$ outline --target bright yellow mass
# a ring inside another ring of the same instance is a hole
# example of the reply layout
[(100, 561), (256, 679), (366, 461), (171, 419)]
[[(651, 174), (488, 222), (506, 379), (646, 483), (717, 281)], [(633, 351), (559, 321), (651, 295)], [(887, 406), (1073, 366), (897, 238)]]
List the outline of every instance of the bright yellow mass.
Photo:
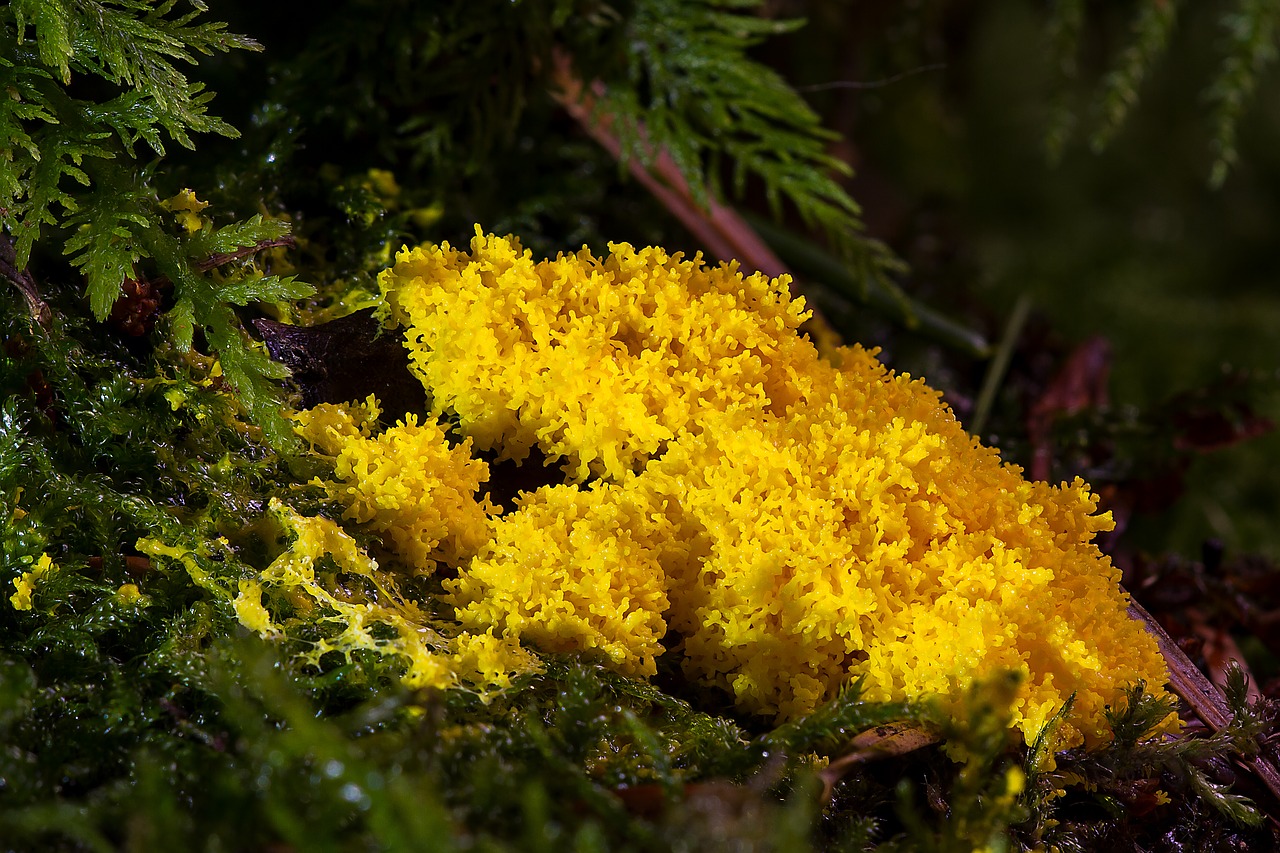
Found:
[[(920, 381), (888, 370), (864, 348), (845, 348), (825, 360), (798, 330), (807, 313), (786, 280), (618, 243), (604, 259), (584, 251), (538, 262), (514, 240), (477, 231), (468, 252), (444, 244), (403, 250), (380, 280), (387, 324), (402, 329), (412, 368), (431, 396), (431, 413), (454, 422), (461, 443), (410, 417), (374, 436), (375, 402), (301, 412), (298, 430), (336, 463), (330, 493), (413, 572), (451, 567), (444, 587), (461, 631), (441, 683), (454, 684), (467, 648), (485, 648), (480, 668), (501, 678), (530, 665), (514, 642), (542, 651), (585, 653), (628, 675), (652, 676), (659, 655), (674, 655), (688, 678), (722, 688), (746, 711), (783, 718), (806, 714), (857, 678), (871, 701), (934, 698), (954, 708), (974, 680), (1003, 669), (1022, 673), (1013, 724), (1031, 741), (1073, 693), (1076, 699), (1060, 743), (1095, 745), (1109, 738), (1103, 711), (1137, 680), (1158, 691), (1165, 682), (1164, 660), (1142, 626), (1128, 618), (1118, 572), (1092, 541), (1112, 525), (1083, 481), (1056, 486), (1030, 481), (965, 432), (938, 394)], [(481, 491), (489, 473), (473, 448), (521, 461), (533, 447), (565, 469), (565, 482), (524, 494), (501, 514)]]

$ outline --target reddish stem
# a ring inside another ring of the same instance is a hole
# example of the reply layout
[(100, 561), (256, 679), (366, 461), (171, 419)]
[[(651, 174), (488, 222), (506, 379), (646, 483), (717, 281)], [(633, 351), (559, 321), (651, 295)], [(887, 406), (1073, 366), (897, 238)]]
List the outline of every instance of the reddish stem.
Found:
[[(635, 157), (626, 160), (631, 175), (680, 220), (710, 253), (725, 261), (736, 259), (742, 266), (775, 278), (787, 272), (785, 265), (735, 210), (710, 198), (705, 206), (698, 202), (669, 152), (659, 148), (648, 168)], [(612, 129), (613, 117), (598, 108), (598, 99), (605, 89), (598, 80), (587, 86), (574, 75), (568, 55), (559, 51), (555, 54), (553, 78), (559, 91), (554, 94), (565, 109), (590, 135), (616, 159), (623, 158), (622, 144)], [(639, 133), (644, 137), (645, 132), (642, 126)]]

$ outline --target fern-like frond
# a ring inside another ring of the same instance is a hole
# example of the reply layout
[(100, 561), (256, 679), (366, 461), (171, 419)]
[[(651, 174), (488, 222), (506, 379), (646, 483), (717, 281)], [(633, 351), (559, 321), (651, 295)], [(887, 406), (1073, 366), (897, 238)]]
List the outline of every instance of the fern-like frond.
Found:
[[(7, 97), (0, 98), (0, 216), (14, 237), (19, 265), (26, 265), (33, 245), (47, 228), (67, 228), (79, 197), (94, 190), (86, 158), (133, 157), (133, 145), (141, 139), (162, 156), (166, 137), (190, 149), (192, 133), (211, 132), (233, 137), (236, 130), (207, 111), (211, 95), (200, 83), (187, 80), (174, 63), (193, 63), (195, 54), (237, 48), (258, 49), (254, 41), (226, 33), (223, 24), (195, 22), (203, 4), (186, 14), (174, 15), (175, 2), (146, 0), (16, 0), (0, 7), (0, 82)], [(71, 96), (67, 88), (74, 74), (98, 77), (120, 90), (99, 103)], [(106, 291), (97, 291), (93, 302), (101, 306)], [(118, 226), (118, 222), (101, 226), (103, 235)]]
[[(1257, 90), (1262, 73), (1280, 56), (1280, 5), (1272, 0), (1235, 0), (1218, 20), (1225, 35), (1225, 52), (1218, 70), (1203, 94), (1209, 105), (1210, 144), (1214, 157), (1209, 176), (1210, 186), (1219, 187), (1238, 160), (1237, 138), (1239, 122)], [(1140, 87), (1167, 50), (1179, 20), (1179, 0), (1138, 0), (1128, 40), (1104, 75), (1095, 99), (1096, 125), (1086, 134), (1095, 153), (1109, 144), (1138, 101)], [(1083, 31), (1090, 17), (1083, 0), (1055, 0), (1045, 32), (1050, 73), (1056, 78), (1045, 141), (1050, 160), (1057, 161), (1076, 132), (1080, 116), (1076, 98)]]
[(1243, 0), (1238, 8), (1224, 15), (1221, 23), (1229, 36), (1229, 52), (1216, 77), (1207, 90), (1207, 96), (1213, 107), (1213, 135), (1212, 144), (1216, 157), (1210, 173), (1210, 185), (1220, 186), (1238, 159), (1237, 142), (1237, 127), (1246, 105), (1256, 89), (1261, 72), (1277, 59), (1277, 40), (1280, 35), (1280, 5), (1270, 0)]
[[(212, 94), (180, 72), (178, 64), (194, 64), (196, 55), (235, 49), (260, 49), (255, 41), (226, 32), (224, 24), (196, 21), (206, 6), (196, 1), (189, 12), (175, 13), (175, 0), (16, 0), (0, 8), (0, 83), (8, 97), (0, 98), (0, 223), (13, 235), (18, 269), (26, 266), (35, 243), (52, 230), (60, 233), (63, 251), (86, 278), (90, 306), (96, 318), (105, 319), (137, 262), (150, 257), (175, 286), (177, 301), (169, 325), (180, 346), (191, 347), (198, 326), (220, 358), (225, 376), (275, 443), (287, 443), (292, 436), (279, 413), (280, 389), (276, 383), (286, 372), (248, 338), (231, 306), (302, 297), (311, 289), (293, 279), (250, 274), (232, 278), (219, 288), (192, 258), (192, 252), (214, 255), (282, 236), (287, 226), (256, 218), (219, 231), (210, 230), (188, 244), (164, 228), (147, 169), (134, 162), (134, 146), (141, 141), (163, 157), (167, 139), (191, 149), (195, 132), (237, 136), (235, 128), (207, 112)], [(66, 88), (75, 74), (100, 78), (119, 91), (98, 102), (73, 97)]]
[[(19, 194), (8, 203), (19, 266), (26, 266), (31, 250), (44, 225), (56, 226), (66, 217), (80, 209), (77, 199), (92, 182), (84, 168), (86, 158), (109, 159), (115, 155), (102, 142), (109, 134), (105, 131), (87, 131), (69, 124), (62, 123), (42, 126), (31, 137), (40, 152), (39, 158), (27, 163), (25, 169), (18, 167)], [(81, 187), (72, 194), (70, 184), (77, 184)]]
[(1105, 76), (1099, 103), (1100, 121), (1090, 143), (1096, 152), (1108, 144), (1125, 120), (1138, 98), (1138, 89), (1149, 70), (1164, 52), (1177, 18), (1178, 4), (1173, 0), (1165, 2), (1147, 2), (1140, 6), (1132, 26), (1132, 40), (1119, 57), (1115, 67)]
[(154, 101), (159, 112), (181, 131), (235, 133), (229, 126), (208, 115), (198, 85), (191, 84), (174, 63), (194, 64), (193, 52), (205, 53), (241, 49), (260, 50), (254, 40), (226, 32), (222, 22), (193, 22), (203, 5), (184, 15), (171, 17), (174, 1), (119, 0), (109, 3), (92, 0), (14, 0), (12, 7), (21, 40), (30, 21), (42, 63), (56, 71), (63, 83), (70, 83), (73, 70), (94, 74)]
[(57, 71), (59, 79), (66, 85), (71, 79), (70, 62), (75, 52), (72, 39), (73, 19), (71, 4), (60, 0), (15, 0), (11, 4), (11, 13), (16, 23), (18, 43), (25, 42), (28, 24), (32, 28), (39, 58), (42, 64)]
[(313, 294), (316, 290), (312, 285), (299, 281), (296, 276), (273, 276), (250, 277), (221, 288), (219, 292), (219, 298), (228, 303), (243, 306), (256, 302), (268, 303), (301, 299)]
[(39, 156), (39, 150), (26, 129), (26, 123), (37, 121), (50, 124), (57, 120), (41, 97), (37, 81), (48, 76), (46, 71), (26, 65), (19, 65), (10, 59), (0, 56), (0, 89), (6, 93), (10, 102), (5, 110), (0, 111), (0, 151), (4, 155), (0, 160), (0, 166), (13, 168), (18, 151), (32, 158)]
[(281, 220), (266, 219), (259, 214), (243, 221), (231, 223), (215, 229), (203, 229), (192, 234), (186, 241), (187, 254), (193, 259), (202, 260), (218, 255), (233, 253), (239, 249), (282, 238), (289, 234), (289, 224)]
[(148, 229), (161, 227), (158, 219), (151, 212), (150, 193), (137, 184), (126, 185), (127, 177), (114, 169), (115, 180), (99, 181), (86, 193), (82, 195), (80, 209), (65, 222), (70, 231), (64, 247), (65, 253), (71, 256), (72, 263), (85, 275), (91, 311), (99, 320), (107, 317), (125, 279), (134, 276), (134, 265), (140, 258), (138, 235)]
[(312, 288), (294, 281), (270, 277), (222, 287), (195, 269), (184, 241), (160, 229), (149, 229), (139, 237), (145, 252), (175, 287), (176, 304), (170, 313), (170, 330), (176, 344), (182, 349), (191, 348), (194, 328), (203, 328), (208, 346), (219, 358), (223, 373), (253, 422), (260, 426), (269, 442), (276, 447), (296, 447), (297, 439), (283, 415), (283, 392), (278, 381), (288, 376), (288, 368), (271, 360), (263, 346), (249, 338), (230, 304), (245, 304), (258, 298), (299, 298), (312, 292)]
[(749, 58), (746, 51), (767, 36), (792, 30), (798, 23), (772, 21), (755, 16), (756, 0), (649, 0), (637, 4), (625, 27), (629, 55), (625, 80), (612, 81), (598, 107), (613, 118), (625, 158), (634, 157), (647, 164), (665, 149), (700, 201), (707, 202), (707, 190), (720, 195), (720, 163), (728, 161), (734, 193), (741, 194), (749, 177), (759, 178), (775, 213), (786, 198), (809, 224), (821, 227), (845, 248), (857, 241), (859, 208), (832, 176), (848, 174), (848, 166), (825, 152), (833, 135), (821, 126), (817, 116), (777, 74)]

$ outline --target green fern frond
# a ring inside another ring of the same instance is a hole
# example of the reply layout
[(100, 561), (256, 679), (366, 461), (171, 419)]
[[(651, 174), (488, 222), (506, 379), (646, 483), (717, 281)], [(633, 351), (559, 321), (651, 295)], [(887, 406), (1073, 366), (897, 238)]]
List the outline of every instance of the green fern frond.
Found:
[(1238, 8), (1223, 16), (1222, 25), (1229, 35), (1229, 52), (1216, 77), (1205, 93), (1213, 108), (1213, 138), (1211, 144), (1217, 156), (1210, 172), (1210, 186), (1220, 187), (1238, 160), (1237, 141), (1237, 127), (1246, 105), (1256, 88), (1261, 72), (1277, 59), (1277, 39), (1280, 35), (1280, 5), (1268, 0), (1243, 0)]
[[(263, 346), (248, 337), (231, 304), (244, 305), (254, 301), (304, 298), (315, 289), (290, 277), (251, 277), (220, 284), (194, 266), (189, 243), (160, 229), (150, 229), (138, 235), (144, 253), (154, 260), (161, 273), (175, 285), (176, 304), (170, 313), (170, 331), (179, 349), (190, 349), (195, 328), (203, 328), (209, 349), (218, 355), (226, 381), (232, 386), (253, 423), (261, 427), (270, 444), (286, 450), (297, 446), (297, 438), (282, 414), (283, 392), (278, 381), (289, 376), (287, 368), (271, 359)], [(278, 234), (280, 223), (258, 221), (254, 226), (243, 222), (232, 226), (231, 237), (201, 237), (201, 249), (214, 245), (236, 246), (246, 239), (257, 241), (255, 234)]]
[[(114, 155), (101, 141), (109, 135), (106, 131), (86, 131), (67, 124), (45, 125), (36, 132), (34, 139), (42, 154), (30, 164), (18, 180), (23, 183), (20, 191), (26, 198), (14, 198), (9, 205), (18, 263), (22, 267), (27, 263), (31, 250), (43, 227), (61, 225), (64, 217), (75, 213), (80, 207), (77, 197), (92, 183), (84, 167), (86, 158), (111, 159)], [(68, 185), (68, 180), (82, 187), (73, 193)]]
[(12, 15), (16, 22), (18, 43), (24, 42), (26, 38), (26, 29), (29, 23), (35, 34), (35, 41), (40, 61), (47, 67), (57, 70), (59, 79), (65, 84), (71, 80), (70, 61), (74, 53), (72, 38), (72, 17), (69, 4), (55, 0), (17, 0), (11, 4)]
[[(133, 157), (133, 145), (141, 139), (162, 156), (165, 136), (190, 149), (192, 133), (210, 132), (234, 137), (236, 130), (207, 111), (211, 96), (200, 83), (189, 82), (173, 63), (194, 61), (195, 53), (259, 48), (252, 40), (226, 33), (223, 24), (194, 22), (200, 6), (190, 13), (173, 16), (174, 1), (17, 0), (0, 8), (0, 80), (8, 97), (0, 99), (0, 128), (4, 139), (0, 167), (2, 223), (14, 236), (19, 266), (26, 266), (32, 247), (47, 228), (69, 228), (68, 217), (78, 209), (77, 199), (93, 186), (93, 170), (86, 167), (86, 158), (106, 160), (122, 156)], [(98, 77), (122, 90), (99, 103), (70, 96), (66, 89), (74, 73)], [(100, 306), (106, 297), (100, 292), (94, 303)]]
[(49, 75), (42, 69), (18, 64), (0, 55), (0, 89), (9, 95), (7, 109), (0, 110), (0, 191), (7, 197), (15, 197), (21, 193), (19, 163), (39, 158), (39, 147), (27, 131), (26, 122), (54, 123), (56, 119), (47, 104), (43, 102), (37, 81)]
[(204, 4), (197, 4), (193, 11), (175, 18), (168, 17), (175, 4), (174, 0), (157, 3), (152, 0), (115, 0), (112, 4), (90, 0), (15, 0), (12, 5), (19, 41), (23, 41), (28, 20), (33, 28), (41, 61), (47, 67), (55, 69), (64, 84), (71, 82), (72, 69), (94, 74), (153, 100), (159, 112), (171, 118), (175, 125), (197, 132), (226, 132), (230, 127), (207, 115), (198, 91), (174, 65), (174, 61), (194, 64), (193, 52), (206, 53), (236, 49), (261, 50), (260, 45), (251, 39), (226, 32), (223, 23), (192, 23)]
[[(134, 162), (134, 146), (141, 141), (163, 157), (166, 138), (191, 149), (193, 133), (239, 134), (231, 125), (207, 112), (212, 93), (183, 75), (177, 64), (194, 64), (197, 54), (261, 48), (254, 40), (228, 33), (224, 24), (196, 21), (206, 7), (197, 1), (189, 12), (175, 13), (176, 0), (16, 0), (0, 9), (0, 82), (10, 97), (0, 99), (0, 128), (5, 140), (0, 163), (2, 224), (13, 234), (18, 268), (25, 267), (37, 242), (47, 233), (57, 233), (64, 253), (85, 276), (91, 311), (104, 320), (137, 262), (150, 257), (175, 286), (177, 302), (170, 325), (181, 347), (190, 347), (199, 327), (220, 357), (226, 378), (241, 395), (245, 406), (279, 447), (289, 443), (291, 434), (279, 413), (281, 392), (276, 382), (287, 372), (249, 340), (231, 306), (301, 297), (311, 289), (293, 279), (242, 273), (218, 288), (191, 260), (190, 252), (214, 255), (282, 235), (288, 226), (256, 218), (184, 243), (164, 229), (148, 171)], [(66, 88), (74, 74), (100, 78), (120, 91), (99, 103), (71, 96)]]
[(749, 177), (759, 178), (776, 215), (784, 199), (789, 200), (807, 223), (821, 227), (844, 248), (857, 243), (859, 208), (832, 176), (850, 174), (847, 165), (825, 152), (834, 135), (821, 127), (817, 116), (777, 74), (749, 58), (745, 52), (767, 36), (793, 30), (799, 22), (776, 22), (743, 12), (760, 6), (756, 0), (651, 0), (637, 5), (625, 28), (629, 53), (625, 80), (612, 81), (598, 108), (613, 117), (625, 157), (649, 164), (665, 149), (701, 204), (721, 193), (720, 163), (728, 161), (734, 193), (741, 194)]
[(234, 305), (245, 306), (255, 302), (269, 303), (302, 299), (315, 293), (315, 287), (297, 280), (295, 276), (272, 276), (249, 278), (224, 287), (219, 290), (219, 297), (224, 301)]
[(1178, 4), (1175, 0), (1150, 0), (1141, 5), (1132, 25), (1132, 42), (1121, 52), (1115, 67), (1103, 78), (1103, 87), (1099, 100), (1100, 122), (1091, 140), (1091, 145), (1095, 151), (1100, 151), (1107, 145), (1121, 126), (1138, 99), (1138, 89), (1149, 70), (1164, 52), (1177, 18)]
[[(1262, 73), (1280, 56), (1280, 4), (1267, 0), (1238, 0), (1218, 19), (1225, 34), (1226, 53), (1217, 72), (1203, 94), (1210, 107), (1210, 144), (1214, 157), (1209, 176), (1210, 187), (1220, 187), (1239, 159), (1237, 148), (1238, 125), (1259, 84)], [(1180, 4), (1175, 0), (1139, 0), (1130, 29), (1130, 39), (1103, 77), (1094, 103), (1098, 121), (1088, 138), (1092, 149), (1098, 153), (1110, 143), (1138, 101), (1140, 86), (1167, 50), (1178, 22)], [(1058, 161), (1075, 133), (1080, 116), (1075, 101), (1082, 33), (1089, 19), (1083, 0), (1056, 0), (1046, 28), (1049, 69), (1055, 80), (1045, 142), (1050, 161)]]
[(80, 209), (64, 223), (70, 232), (63, 250), (85, 277), (91, 312), (99, 319), (104, 319), (110, 312), (125, 279), (135, 276), (134, 265), (141, 257), (137, 236), (148, 229), (161, 227), (158, 220), (152, 213), (151, 193), (129, 179), (132, 175), (119, 169), (109, 170), (111, 177), (97, 181), (80, 199)]
[(267, 241), (277, 240), (289, 234), (290, 230), (288, 223), (281, 220), (266, 219), (259, 213), (246, 220), (232, 223), (216, 228), (203, 229), (192, 234), (186, 240), (186, 251), (191, 259), (201, 261), (217, 255), (226, 254)]

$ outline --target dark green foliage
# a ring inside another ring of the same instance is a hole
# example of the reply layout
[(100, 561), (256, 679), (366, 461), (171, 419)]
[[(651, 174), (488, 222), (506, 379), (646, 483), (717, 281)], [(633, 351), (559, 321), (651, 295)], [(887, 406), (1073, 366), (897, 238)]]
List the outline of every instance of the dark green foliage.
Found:
[(1221, 186), (1238, 159), (1237, 144), (1237, 128), (1243, 113), (1258, 84), (1258, 78), (1277, 58), (1277, 41), (1280, 37), (1280, 6), (1267, 0), (1244, 0), (1239, 7), (1224, 14), (1222, 24), (1228, 35), (1228, 54), (1206, 95), (1214, 108), (1213, 145), (1216, 158), (1210, 178), (1213, 186)]
[[(234, 128), (206, 112), (210, 96), (199, 83), (189, 81), (174, 63), (194, 63), (196, 55), (259, 47), (251, 39), (227, 33), (222, 23), (195, 23), (202, 7), (174, 16), (172, 2), (69, 3), (62, 0), (21, 0), (0, 11), (0, 65), (7, 77), (8, 98), (0, 99), (0, 128), (6, 131), (5, 157), (0, 157), (0, 224), (14, 236), (17, 269), (25, 268), (38, 241), (58, 242), (84, 278), (91, 311), (99, 320), (108, 316), (126, 279), (139, 277), (135, 264), (148, 257), (177, 292), (172, 315), (179, 348), (189, 347), (196, 328), (206, 332), (209, 346), (221, 356), (226, 377), (273, 441), (291, 440), (278, 415), (281, 395), (271, 381), (285, 374), (249, 344), (228, 304), (301, 298), (309, 289), (291, 281), (259, 276), (217, 291), (206, 284), (197, 264), (212, 255), (281, 236), (286, 227), (257, 219), (234, 227), (214, 238), (198, 236), (184, 248), (165, 223), (151, 167), (137, 160), (136, 142), (144, 140), (156, 155), (165, 155), (164, 137), (192, 149), (192, 133), (237, 134)], [(82, 98), (81, 91), (102, 95)]]
[(862, 690), (860, 682), (846, 688), (840, 695), (805, 718), (781, 725), (765, 736), (763, 742), (766, 748), (785, 755), (793, 755), (811, 752), (829, 754), (838, 750), (856, 734), (881, 724), (919, 718), (923, 715), (922, 710), (905, 704), (885, 703), (870, 708), (860, 698)]
[[(1214, 156), (1209, 173), (1209, 185), (1219, 188), (1238, 161), (1237, 130), (1242, 117), (1255, 92), (1260, 74), (1276, 59), (1280, 8), (1269, 0), (1233, 0), (1221, 13), (1220, 24), (1225, 34), (1225, 58), (1202, 94), (1212, 109), (1210, 145)], [(1177, 22), (1180, 3), (1176, 0), (1137, 0), (1127, 39), (1102, 77), (1088, 139), (1096, 152), (1108, 146), (1139, 100), (1144, 77), (1163, 59)], [(1079, 79), (1079, 55), (1088, 47), (1083, 37), (1087, 27), (1085, 4), (1079, 0), (1055, 0), (1046, 33), (1054, 69), (1061, 80), (1046, 141), (1052, 159), (1060, 158), (1078, 123), (1079, 110), (1072, 105), (1071, 86)]]
[(278, 381), (289, 375), (282, 366), (270, 360), (264, 348), (251, 342), (232, 306), (304, 298), (315, 290), (291, 277), (263, 275), (250, 263), (242, 263), (235, 279), (220, 282), (199, 267), (223, 254), (272, 242), (288, 232), (283, 223), (255, 218), (228, 227), (232, 233), (224, 236), (222, 228), (206, 236), (178, 237), (161, 230), (148, 230), (142, 237), (142, 244), (162, 275), (175, 285), (176, 301), (170, 315), (174, 345), (182, 352), (192, 347), (194, 329), (203, 329), (209, 348), (219, 356), (222, 370), (253, 419), (264, 430), (269, 440), (281, 448), (297, 445), (279, 410), (282, 395)]
[(123, 281), (136, 275), (134, 265), (141, 257), (141, 248), (136, 246), (135, 229), (144, 230), (158, 226), (154, 195), (138, 182), (131, 180), (133, 176), (121, 169), (106, 170), (78, 203), (78, 210), (64, 222), (70, 233), (64, 247), (72, 262), (86, 278), (91, 313), (98, 319), (106, 318), (119, 295)]
[(1177, 18), (1178, 3), (1174, 0), (1167, 2), (1142, 3), (1132, 26), (1132, 40), (1118, 56), (1115, 67), (1105, 75), (1099, 101), (1100, 121), (1090, 141), (1095, 150), (1103, 149), (1118, 130), (1139, 98), (1138, 91), (1144, 77), (1153, 64), (1163, 55)]
[[(224, 23), (191, 23), (206, 8), (198, 2), (188, 14), (170, 17), (175, 1), (119, 0), (112, 2), (67, 2), (63, 0), (16, 0), (9, 4), (19, 43), (25, 43), (28, 25), (34, 32), (34, 41), (41, 64), (55, 71), (64, 84), (70, 84), (73, 72), (95, 74), (114, 84), (134, 89), (139, 100), (152, 100), (160, 114), (158, 120), (171, 137), (188, 148), (192, 143), (186, 131), (233, 133), (229, 126), (206, 114), (199, 84), (190, 84), (172, 61), (194, 64), (193, 51), (205, 54), (237, 48), (256, 48), (254, 41), (225, 32)], [(142, 124), (134, 127), (135, 139), (124, 139), (127, 146), (140, 137), (147, 138), (160, 155), (165, 151)]]
[[(1226, 693), (1235, 718), (1227, 728), (1212, 736), (1150, 739), (1150, 731), (1176, 709), (1174, 702), (1147, 694), (1140, 683), (1129, 690), (1125, 705), (1108, 713), (1116, 739), (1106, 750), (1090, 755), (1072, 751), (1059, 754), (1055, 769), (1038, 773), (1033, 766), (1045, 757), (1034, 749), (1028, 763), (1028, 803), (1033, 818), (1025, 825), (1034, 841), (1066, 850), (1087, 850), (1141, 842), (1142, 837), (1159, 837), (1167, 844), (1172, 838), (1207, 849), (1226, 849), (1231, 845), (1245, 845), (1243, 849), (1265, 849), (1274, 842), (1257, 805), (1224, 782), (1225, 755), (1257, 755), (1259, 733), (1274, 731), (1277, 715), (1272, 703), (1248, 704), (1243, 677), (1235, 667)], [(1110, 825), (1096, 822), (1096, 813), (1119, 817), (1136, 812), (1149, 815), (1145, 825), (1119, 822)], [(1160, 801), (1176, 801), (1190, 793), (1189, 813), (1173, 814)]]
[(904, 779), (897, 787), (898, 808), (913, 850), (944, 852), (983, 849), (1009, 849), (1009, 828), (1024, 819), (1025, 814), (1019, 803), (1023, 777), (1023, 771), (1009, 760), (1010, 734), (1010, 703), (1021, 680), (1015, 673), (995, 674), (987, 682), (973, 684), (963, 713), (954, 720), (945, 717), (938, 721), (949, 749), (956, 751), (961, 762), (951, 781), (950, 814), (936, 827), (920, 813), (913, 787)]
[[(135, 157), (134, 144), (141, 139), (163, 156), (165, 136), (191, 149), (191, 133), (235, 134), (233, 127), (207, 113), (208, 97), (201, 84), (188, 81), (173, 62), (194, 63), (194, 53), (257, 48), (252, 40), (227, 33), (221, 23), (194, 23), (200, 8), (184, 15), (170, 15), (175, 4), (134, 0), (71, 2), (64, 0), (15, 0), (0, 12), (0, 63), (6, 72), (9, 97), (0, 102), (0, 127), (5, 129), (7, 157), (0, 159), (0, 185), (6, 194), (2, 224), (15, 235), (20, 268), (25, 264), (44, 226), (67, 227), (66, 215), (81, 209), (75, 184), (91, 187), (100, 179), (97, 171), (103, 160)], [(106, 83), (106, 98), (90, 100), (74, 96), (71, 83), (80, 76)], [(106, 286), (91, 278), (90, 289)]]
[[(281, 24), (271, 32), (261, 76), (276, 82), (248, 112), (240, 158), (262, 164), (262, 172), (219, 169), (218, 182), (231, 189), (227, 201), (240, 216), (253, 211), (266, 191), (268, 207), (308, 214), (297, 220), (301, 235), (326, 247), (326, 266), (343, 279), (363, 278), (388, 262), (387, 251), (410, 239), (468, 239), (475, 222), (496, 233), (516, 232), (537, 253), (575, 249), (585, 242), (600, 251), (609, 239), (649, 240), (663, 214), (633, 189), (617, 190), (624, 176), (604, 151), (567, 118), (559, 103), (562, 66), (587, 87), (603, 84), (596, 114), (620, 137), (627, 156), (653, 166), (662, 145), (701, 202), (720, 195), (725, 175), (736, 197), (757, 184), (778, 208), (784, 201), (831, 236), (851, 263), (860, 287), (867, 276), (887, 284), (899, 269), (884, 246), (861, 235), (856, 206), (835, 178), (844, 168), (824, 150), (831, 138), (808, 107), (780, 78), (747, 53), (767, 36), (795, 28), (756, 16), (757, 2), (512, 4), (503, 2), (418, 4), (400, 0), (391, 3), (279, 4), (272, 9)], [(369, 168), (391, 169), (401, 189), (393, 198), (370, 189)], [(261, 23), (248, 17), (238, 27)]]
[(1050, 124), (1045, 138), (1047, 150), (1051, 159), (1059, 158), (1073, 133), (1076, 117), (1068, 99), (1067, 88), (1078, 79), (1079, 65), (1076, 54), (1084, 21), (1084, 0), (1056, 0), (1047, 24), (1045, 38), (1048, 49), (1050, 71), (1058, 80), (1058, 88), (1050, 116)]

